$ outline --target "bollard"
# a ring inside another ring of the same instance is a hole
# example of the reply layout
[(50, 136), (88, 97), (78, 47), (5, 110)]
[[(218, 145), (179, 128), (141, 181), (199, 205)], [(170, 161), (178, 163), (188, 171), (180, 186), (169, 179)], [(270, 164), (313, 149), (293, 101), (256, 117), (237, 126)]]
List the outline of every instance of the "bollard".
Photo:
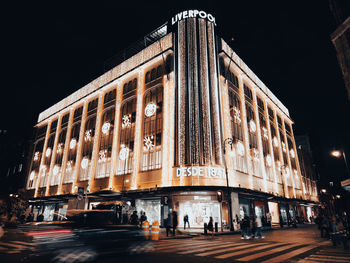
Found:
[(215, 222), (215, 231), (217, 234), (218, 230), (218, 222)]
[(207, 223), (204, 223), (204, 235), (207, 235)]
[(143, 222), (142, 225), (142, 229), (145, 240), (148, 240), (149, 238), (149, 224), (147, 220)]
[(154, 221), (152, 224), (151, 233), (151, 240), (159, 240), (159, 225), (158, 221)]

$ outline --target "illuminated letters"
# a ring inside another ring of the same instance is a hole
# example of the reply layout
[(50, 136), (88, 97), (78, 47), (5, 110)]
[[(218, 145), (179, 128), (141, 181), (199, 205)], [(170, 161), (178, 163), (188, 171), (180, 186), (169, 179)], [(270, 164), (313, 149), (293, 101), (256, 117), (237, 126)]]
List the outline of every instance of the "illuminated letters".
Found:
[(210, 22), (212, 22), (216, 27), (215, 17), (210, 14), (208, 14), (204, 11), (192, 10), (186, 10), (175, 15), (171, 20), (173, 25), (183, 19), (190, 18), (197, 18), (195, 17), (199, 16), (199, 18), (206, 19)]

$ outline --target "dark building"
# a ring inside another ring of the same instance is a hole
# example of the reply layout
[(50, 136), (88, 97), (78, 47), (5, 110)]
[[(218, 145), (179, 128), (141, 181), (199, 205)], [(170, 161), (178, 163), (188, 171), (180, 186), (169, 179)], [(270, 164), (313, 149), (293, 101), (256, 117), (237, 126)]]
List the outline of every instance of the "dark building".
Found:
[(331, 39), (335, 47), (337, 54), (338, 61), (341, 69), (344, 80), (345, 86), (347, 90), (348, 94), (348, 98), (350, 101), (350, 1), (344, 0), (329, 0), (330, 8), (335, 18), (337, 28), (331, 35)]
[(0, 165), (0, 195), (6, 195), (15, 193), (21, 188), (25, 188), (26, 177), (28, 173), (27, 167), (29, 162), (27, 158), (31, 156), (30, 151), (31, 143), (22, 139), (19, 139), (6, 129), (0, 129), (0, 156), (1, 160)]

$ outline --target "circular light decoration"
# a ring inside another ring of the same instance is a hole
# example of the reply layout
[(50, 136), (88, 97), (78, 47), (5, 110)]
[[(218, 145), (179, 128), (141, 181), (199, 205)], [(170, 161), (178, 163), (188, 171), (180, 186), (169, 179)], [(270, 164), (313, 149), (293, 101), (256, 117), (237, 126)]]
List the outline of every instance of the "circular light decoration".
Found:
[(244, 150), (244, 146), (242, 142), (238, 142), (237, 145), (237, 151), (240, 156), (244, 156), (244, 152), (246, 152)]
[(55, 165), (53, 169), (53, 175), (56, 176), (59, 172), (59, 166), (57, 165)]
[(291, 149), (290, 152), (290, 156), (293, 158), (295, 158), (295, 153), (293, 149)]
[(278, 140), (276, 136), (273, 138), (273, 143), (275, 147), (278, 147)]
[(68, 171), (72, 171), (73, 161), (71, 160), (67, 162), (66, 170)]
[(105, 148), (104, 150), (100, 150), (99, 154), (99, 158), (98, 162), (106, 162), (107, 158), (107, 151)]
[(256, 125), (254, 121), (255, 120), (250, 120), (249, 124), (250, 126), (250, 131), (254, 133), (256, 132)]
[(150, 136), (146, 136), (144, 139), (144, 150), (152, 150), (154, 147), (155, 146), (153, 140), (154, 140), (154, 136), (152, 135)]
[(129, 154), (129, 149), (127, 146), (126, 148), (124, 144), (122, 144), (121, 147), (119, 154), (119, 159), (124, 161), (125, 160), (128, 158)]
[(70, 149), (74, 149), (76, 147), (77, 141), (75, 138), (72, 138), (70, 142)]
[(127, 114), (129, 115), (124, 115), (122, 119), (122, 128), (130, 127), (131, 125), (131, 114)]
[(34, 161), (38, 161), (39, 160), (40, 152), (35, 152), (34, 157)]
[(48, 147), (45, 154), (47, 158), (48, 157), (51, 155), (51, 149), (52, 148)]
[(272, 160), (271, 155), (268, 154), (266, 157), (266, 163), (268, 167), (271, 167), (272, 165)]
[(86, 157), (84, 157), (81, 162), (81, 166), (83, 169), (87, 168), (89, 161), (90, 160)]
[(92, 129), (88, 130), (85, 132), (85, 136), (84, 137), (85, 141), (90, 141), (92, 137), (92, 130), (90, 130)]
[(30, 174), (30, 180), (34, 180), (35, 175), (35, 171), (32, 171)]
[(262, 127), (263, 133), (263, 137), (266, 139), (268, 139), (268, 132), (266, 128), (264, 127)]
[(105, 122), (102, 127), (102, 133), (104, 134), (108, 134), (109, 130), (110, 130), (111, 124), (110, 122)]
[(156, 111), (157, 105), (153, 102), (151, 102), (147, 104), (145, 108), (145, 113), (146, 117), (150, 117), (154, 115)]
[(282, 142), (282, 149), (285, 153), (286, 151), (286, 146), (284, 142)]

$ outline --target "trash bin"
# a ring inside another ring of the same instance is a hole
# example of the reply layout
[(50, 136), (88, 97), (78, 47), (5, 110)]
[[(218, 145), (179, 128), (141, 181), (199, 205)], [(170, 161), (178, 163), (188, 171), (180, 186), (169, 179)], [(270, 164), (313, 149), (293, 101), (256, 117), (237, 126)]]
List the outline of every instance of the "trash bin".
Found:
[(215, 222), (215, 231), (217, 234), (218, 230), (218, 222)]
[(207, 223), (204, 223), (204, 235), (207, 235)]

